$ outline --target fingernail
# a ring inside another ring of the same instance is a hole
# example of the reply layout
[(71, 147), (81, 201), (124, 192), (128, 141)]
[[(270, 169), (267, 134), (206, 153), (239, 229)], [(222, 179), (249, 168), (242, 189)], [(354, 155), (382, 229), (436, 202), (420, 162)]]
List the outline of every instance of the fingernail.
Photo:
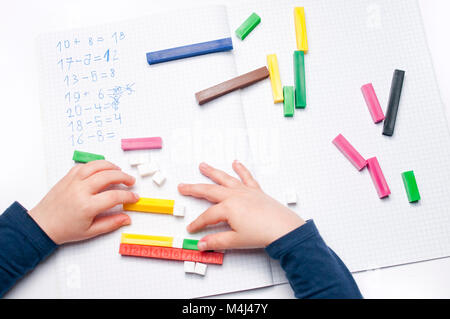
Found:
[(235, 161), (234, 159), (234, 163), (237, 164), (241, 164), (240, 161), (236, 159)]
[(200, 169), (207, 169), (211, 167), (207, 164), (203, 162), (200, 164)]
[(186, 185), (184, 183), (180, 183), (178, 186), (178, 187), (182, 187)]
[(131, 219), (127, 216), (128, 217), (124, 217), (124, 219), (121, 224), (122, 226), (126, 226), (131, 224)]
[(137, 199), (135, 200), (139, 200), (140, 198), (140, 197), (137, 193), (133, 193), (135, 198)]
[(199, 250), (203, 251), (207, 249), (207, 243), (204, 241), (200, 241), (199, 240), (198, 245)]

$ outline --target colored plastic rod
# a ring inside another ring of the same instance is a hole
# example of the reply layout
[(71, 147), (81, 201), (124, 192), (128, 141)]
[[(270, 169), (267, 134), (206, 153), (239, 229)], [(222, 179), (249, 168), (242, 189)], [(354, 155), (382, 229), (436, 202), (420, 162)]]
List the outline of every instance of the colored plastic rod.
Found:
[(284, 114), (285, 117), (293, 117), (294, 115), (294, 110), (295, 98), (294, 87), (290, 86), (284, 86), (283, 88), (284, 102), (283, 106)]
[(332, 142), (342, 153), (358, 170), (362, 170), (367, 164), (366, 160), (362, 157), (358, 151), (348, 142), (343, 135), (339, 134)]
[(206, 54), (233, 50), (232, 40), (230, 37), (221, 39), (205, 42), (194, 44), (178, 47), (157, 51), (147, 53), (147, 62), (151, 65), (170, 61), (180, 59), (192, 57)]
[(189, 239), (184, 239), (183, 242), (183, 249), (194, 250), (199, 250), (198, 248), (198, 244), (199, 240)]
[(175, 201), (173, 200), (162, 199), (140, 198), (137, 203), (131, 204), (124, 204), (122, 208), (126, 211), (131, 211), (144, 212), (153, 213), (168, 214), (173, 215)]
[(304, 7), (295, 7), (294, 10), (294, 21), (295, 25), (296, 37), (297, 48), (299, 51), (303, 51), (307, 54), (308, 48), (306, 25)]
[(384, 114), (381, 108), (379, 101), (375, 92), (372, 84), (370, 83), (361, 87), (361, 90), (372, 118), (375, 124), (380, 122), (384, 120), (385, 118)]
[(160, 137), (150, 137), (146, 138), (136, 138), (122, 139), (121, 142), (121, 146), (124, 151), (135, 150), (156, 149), (161, 149), (162, 147), (162, 138)]
[(150, 246), (167, 247), (173, 247), (173, 237), (155, 236), (144, 235), (132, 234), (123, 233), (121, 236), (121, 243), (127, 244), (142, 245)]
[(200, 105), (204, 104), (217, 98), (234, 91), (238, 89), (244, 88), (264, 79), (269, 77), (269, 73), (268, 68), (264, 66), (248, 73), (242, 75), (219, 84), (209, 88), (196, 93), (195, 96), (198, 103)]
[(294, 51), (294, 70), (295, 92), (295, 108), (306, 108), (306, 89), (305, 72), (304, 51)]
[(421, 199), (420, 195), (416, 181), (415, 176), (413, 171), (409, 171), (402, 173), (402, 178), (407, 195), (408, 199), (410, 203), (417, 202)]
[(280, 76), (278, 63), (276, 54), (271, 54), (267, 55), (267, 63), (270, 76), (271, 83), (274, 102), (276, 105), (276, 103), (280, 103), (284, 101), (282, 85)]
[(402, 89), (404, 80), (405, 72), (400, 70), (395, 70), (391, 86), (390, 94), (386, 116), (384, 123), (383, 134), (387, 136), (392, 136), (394, 132), (397, 115), (399, 106)]
[(374, 157), (367, 160), (367, 166), (375, 187), (377, 191), (379, 198), (384, 198), (390, 195), (391, 193), (387, 183), (381, 169), (378, 161), (376, 157)]
[(162, 247), (148, 246), (128, 244), (120, 243), (119, 254), (126, 256), (131, 256), (151, 258), (164, 259), (170, 260), (189, 261), (198, 262), (210, 264), (223, 264), (223, 260), (224, 254), (217, 252), (207, 252), (166, 247)]
[(261, 18), (255, 13), (252, 13), (239, 27), (235, 32), (236, 35), (239, 39), (244, 40), (251, 31), (261, 22)]
[(99, 155), (91, 153), (79, 151), (75, 150), (73, 155), (73, 159), (75, 162), (82, 163), (86, 163), (97, 160), (103, 160), (106, 158), (102, 155)]

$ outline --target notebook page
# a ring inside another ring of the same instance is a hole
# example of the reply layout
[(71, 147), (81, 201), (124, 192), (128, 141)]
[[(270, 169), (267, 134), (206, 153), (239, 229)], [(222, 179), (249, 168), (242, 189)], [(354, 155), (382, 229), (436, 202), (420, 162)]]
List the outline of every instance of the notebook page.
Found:
[[(260, 250), (226, 252), (223, 266), (209, 265), (206, 277), (184, 274), (183, 262), (120, 256), (118, 252), (121, 232), (155, 235), (175, 236), (185, 238), (201, 238), (206, 232), (189, 236), (184, 228), (209, 206), (208, 202), (180, 196), (176, 188), (179, 182), (211, 182), (199, 174), (197, 167), (201, 161), (206, 161), (231, 173), (231, 161), (237, 158), (247, 160), (249, 147), (239, 93), (230, 94), (203, 107), (198, 106), (194, 97), (195, 92), (236, 75), (233, 52), (212, 54), (150, 66), (146, 62), (146, 52), (222, 38), (230, 36), (226, 9), (220, 5), (151, 16), (100, 26), (42, 35), (37, 44), (40, 60), (42, 117), (44, 130), (49, 185), (53, 185), (74, 165), (71, 159), (74, 149), (101, 154), (138, 178), (133, 190), (143, 197), (174, 199), (187, 207), (186, 218), (176, 218), (172, 216), (129, 212), (133, 224), (117, 231), (89, 241), (66, 245), (57, 251), (57, 273), (61, 297), (69, 298), (191, 298), (272, 285), (270, 265), (266, 254)], [(150, 177), (142, 178), (128, 163), (129, 154), (121, 151), (120, 138), (160, 136), (164, 139), (162, 150), (141, 151), (159, 162), (161, 170), (167, 177), (165, 184), (159, 188)], [(224, 225), (207, 231), (225, 230)]]
[[(450, 197), (448, 193), (450, 142), (448, 129), (422, 25), (419, 8), (415, 1), (326, 1), (322, 0), (288, 1), (239, 1), (229, 8), (230, 25), (233, 30), (254, 11), (261, 16), (262, 22), (244, 41), (235, 41), (235, 53), (238, 72), (266, 63), (266, 54), (277, 53), (283, 85), (294, 85), (293, 72), (293, 52), (296, 48), (293, 14), (293, 6), (305, 6), (309, 51), (305, 57), (306, 65), (307, 109), (296, 111), (293, 119), (283, 118), (283, 104), (274, 105), (269, 80), (242, 92), (243, 106), (248, 129), (251, 150), (260, 143), (261, 137), (251, 132), (263, 126), (278, 139), (271, 146), (273, 153), (271, 159), (255, 157), (257, 178), (268, 193), (282, 199), (284, 191), (295, 190), (299, 197), (298, 206), (293, 208), (304, 218), (313, 218), (326, 242), (335, 250), (353, 272), (437, 258), (450, 255)], [(362, 85), (372, 82), (385, 114), (394, 69), (406, 70), (406, 75), (394, 137), (382, 137), (382, 125), (373, 124), (360, 89)], [(359, 173), (331, 142), (339, 133), (343, 134), (365, 158), (377, 156), (392, 193), (387, 200), (379, 200), (367, 169)], [(400, 173), (414, 169), (422, 200), (416, 205), (409, 205)], [(272, 262), (274, 283), (285, 282), (285, 277), (277, 262)]]

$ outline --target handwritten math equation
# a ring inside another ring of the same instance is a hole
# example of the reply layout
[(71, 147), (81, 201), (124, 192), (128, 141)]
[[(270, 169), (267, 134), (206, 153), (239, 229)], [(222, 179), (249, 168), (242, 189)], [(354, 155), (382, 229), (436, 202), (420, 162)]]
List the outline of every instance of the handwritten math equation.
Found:
[(120, 44), (126, 41), (126, 34), (122, 32), (114, 32), (109, 34), (81, 37), (74, 37), (70, 39), (64, 39), (57, 41), (55, 47), (57, 54), (56, 66), (61, 75), (61, 81), (66, 90), (63, 100), (67, 131), (67, 140), (74, 148), (92, 142), (103, 142), (117, 138), (117, 130), (122, 124), (121, 102), (135, 92), (135, 82), (121, 83), (117, 73), (117, 68), (120, 62)]

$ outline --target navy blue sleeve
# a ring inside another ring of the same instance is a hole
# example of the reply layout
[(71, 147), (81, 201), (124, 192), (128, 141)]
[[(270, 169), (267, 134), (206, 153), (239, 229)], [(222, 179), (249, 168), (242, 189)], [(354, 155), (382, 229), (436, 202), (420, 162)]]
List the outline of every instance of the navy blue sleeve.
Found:
[(326, 245), (319, 233), (313, 221), (310, 221), (267, 246), (266, 250), (270, 257), (279, 260), (282, 267), (286, 273), (287, 278), (294, 291), (297, 298), (345, 299), (351, 299), (363, 298), (351, 274), (347, 268), (337, 255)]
[(15, 283), (29, 271), (33, 269), (39, 262), (45, 258), (55, 250), (57, 246), (45, 233), (29, 215), (26, 209), (17, 202), (14, 202), (0, 217), (0, 297), (4, 295)]

